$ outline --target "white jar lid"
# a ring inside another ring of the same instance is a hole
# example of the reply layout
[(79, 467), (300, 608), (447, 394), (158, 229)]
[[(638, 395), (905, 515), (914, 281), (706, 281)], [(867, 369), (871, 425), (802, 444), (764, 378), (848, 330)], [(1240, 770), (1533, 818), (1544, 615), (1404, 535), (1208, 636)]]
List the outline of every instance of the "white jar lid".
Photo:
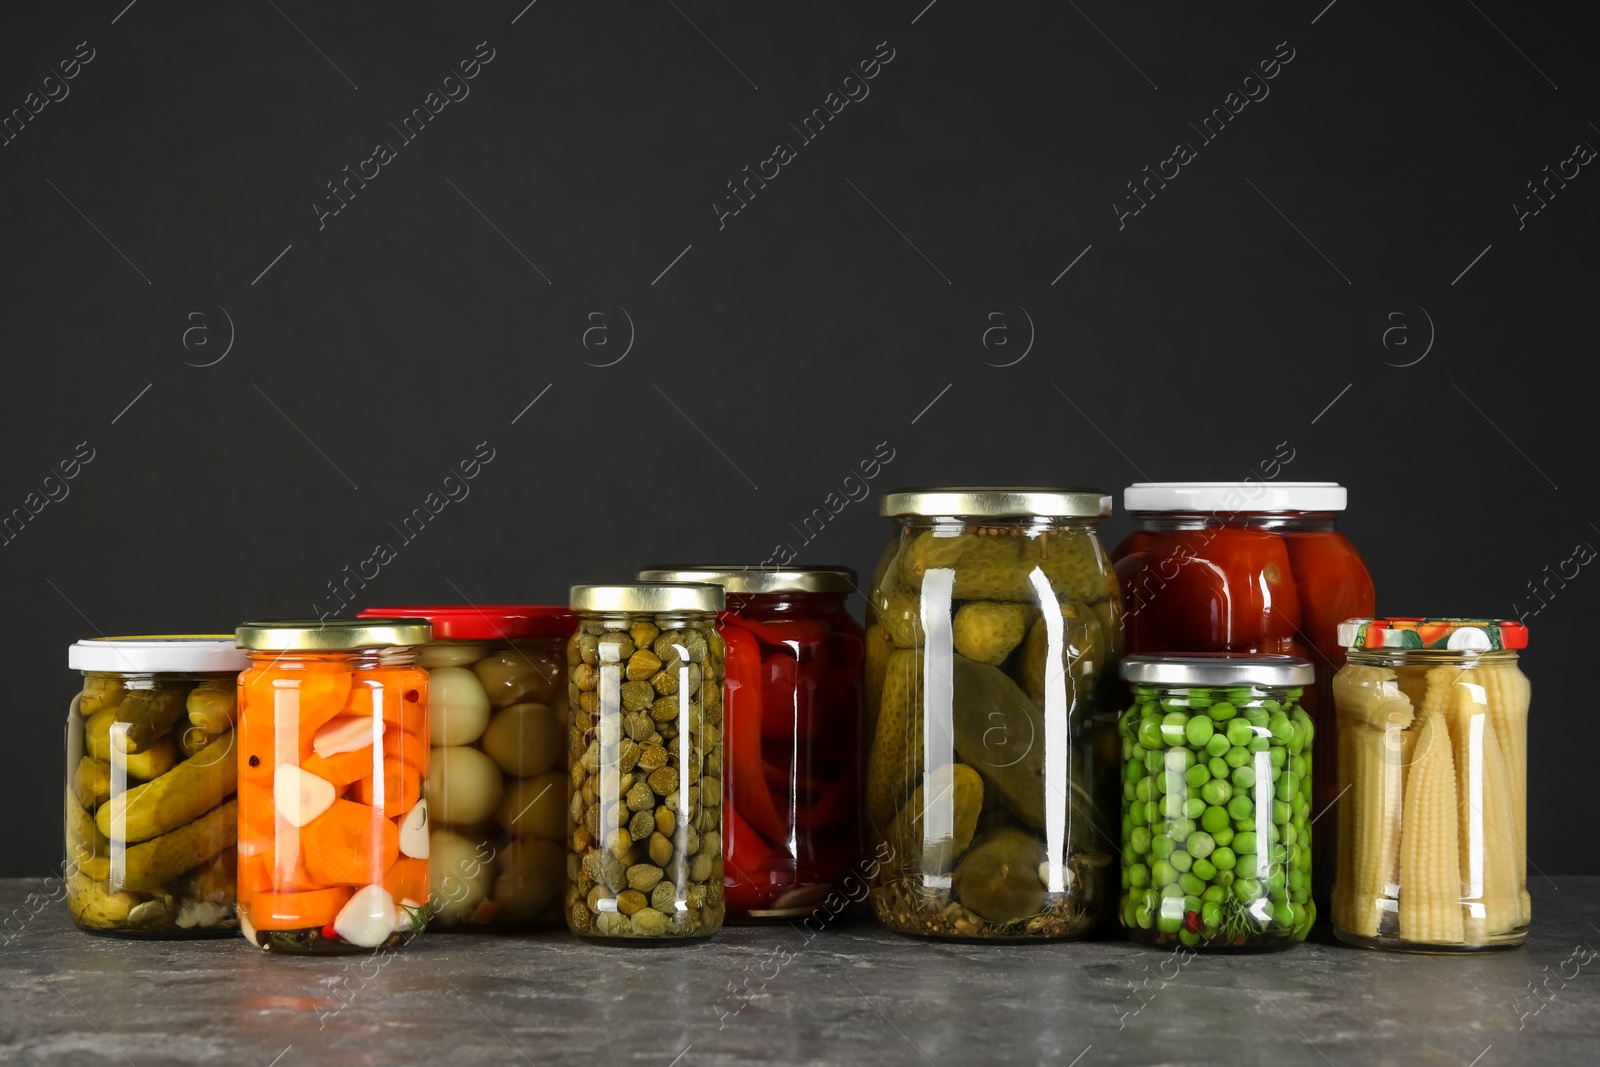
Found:
[(248, 653), (236, 647), (234, 635), (150, 635), (79, 640), (69, 648), (68, 665), (75, 670), (113, 673), (237, 673), (250, 667)]
[(1144, 482), (1131, 484), (1124, 491), (1124, 509), (1130, 512), (1216, 512), (1343, 511), (1347, 504), (1347, 490), (1337, 482), (1304, 482), (1221, 481), (1217, 482)]

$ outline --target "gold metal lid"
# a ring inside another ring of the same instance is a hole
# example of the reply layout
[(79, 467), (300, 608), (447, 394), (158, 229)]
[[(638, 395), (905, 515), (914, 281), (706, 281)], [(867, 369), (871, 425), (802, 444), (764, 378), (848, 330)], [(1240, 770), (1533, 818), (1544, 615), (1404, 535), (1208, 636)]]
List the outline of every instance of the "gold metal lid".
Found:
[(395, 618), (353, 619), (334, 618), (260, 621), (247, 622), (236, 630), (236, 642), (239, 648), (267, 651), (347, 651), (360, 649), (425, 645), (432, 640), (432, 627), (428, 622), (415, 619)]
[(569, 608), (581, 612), (619, 612), (670, 613), (691, 612), (716, 613), (725, 607), (725, 591), (721, 585), (704, 583), (654, 581), (608, 585), (575, 585), (570, 588)]
[(856, 588), (857, 574), (853, 569), (841, 566), (815, 567), (764, 567), (760, 565), (698, 565), (676, 568), (653, 567), (640, 570), (637, 577), (642, 581), (715, 584), (732, 594), (805, 593), (849, 593)]
[(892, 517), (908, 515), (931, 516), (1096, 518), (1110, 516), (1112, 507), (1111, 496), (1105, 491), (1089, 488), (1006, 487), (945, 487), (899, 490), (885, 495), (880, 502), (880, 515)]

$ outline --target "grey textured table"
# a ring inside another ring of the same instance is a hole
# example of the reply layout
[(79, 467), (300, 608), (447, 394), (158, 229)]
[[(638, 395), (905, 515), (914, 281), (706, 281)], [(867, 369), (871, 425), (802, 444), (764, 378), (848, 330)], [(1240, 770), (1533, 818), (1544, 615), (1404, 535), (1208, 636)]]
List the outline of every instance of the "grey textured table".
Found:
[(189, 942), (131, 942), (79, 934), (44, 881), (0, 881), (0, 987), (0, 1062), (89, 1064), (223, 1063), (253, 1067), (335, 1064), (604, 1062), (686, 1067), (702, 1064), (1046, 1062), (1081, 1067), (1158, 1063), (1294, 1064), (1592, 1065), (1600, 1060), (1600, 958), (1584, 946), (1600, 944), (1600, 879), (1560, 878), (1535, 885), (1535, 934), (1520, 950), (1469, 957), (1406, 956), (1312, 942), (1282, 954), (1179, 959), (1118, 940), (1023, 946), (930, 943), (886, 934), (867, 921), (841, 919), (807, 941), (794, 927), (729, 928), (711, 942), (687, 948), (622, 949), (585, 945), (559, 933), (509, 938), (434, 933), (379, 966), (372, 958), (320, 960), (266, 956), (237, 939)]

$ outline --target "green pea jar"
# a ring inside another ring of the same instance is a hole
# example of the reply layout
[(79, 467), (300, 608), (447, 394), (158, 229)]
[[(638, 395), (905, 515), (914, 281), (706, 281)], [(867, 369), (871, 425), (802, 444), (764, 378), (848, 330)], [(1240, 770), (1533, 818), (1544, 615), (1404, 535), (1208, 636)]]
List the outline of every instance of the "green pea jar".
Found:
[(1126, 657), (1119, 668), (1134, 697), (1119, 722), (1123, 760), (1121, 922), (1133, 940), (1149, 946), (1244, 951), (1283, 949), (1304, 939), (1316, 917), (1311, 891), (1312, 720), (1301, 704), (1304, 688), (1315, 681), (1313, 664), (1293, 656), (1201, 654)]

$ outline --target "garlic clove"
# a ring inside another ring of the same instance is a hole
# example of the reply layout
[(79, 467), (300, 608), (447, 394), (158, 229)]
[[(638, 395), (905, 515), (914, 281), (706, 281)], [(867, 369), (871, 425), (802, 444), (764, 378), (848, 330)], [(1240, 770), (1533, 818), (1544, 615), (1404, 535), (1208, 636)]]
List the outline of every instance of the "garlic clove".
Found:
[(278, 764), (274, 774), (274, 807), (294, 827), (303, 827), (331, 807), (338, 793), (331, 782), (291, 764)]

